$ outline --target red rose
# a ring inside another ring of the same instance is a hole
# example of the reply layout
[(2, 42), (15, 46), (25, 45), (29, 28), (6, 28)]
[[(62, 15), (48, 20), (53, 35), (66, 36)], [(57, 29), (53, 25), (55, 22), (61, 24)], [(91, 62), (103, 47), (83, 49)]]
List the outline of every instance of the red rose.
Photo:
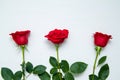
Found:
[(30, 33), (30, 30), (25, 30), (27, 31), (17, 31), (14, 33), (9, 34), (11, 35), (16, 44), (20, 45), (24, 45), (28, 44), (28, 37)]
[(48, 39), (49, 40), (55, 44), (59, 44), (62, 43), (65, 39), (66, 37), (67, 39), (69, 31), (65, 29), (61, 30), (59, 29), (55, 29), (51, 31), (50, 31), (48, 35), (45, 35), (46, 39), (47, 37)]
[(101, 47), (105, 47), (107, 44), (109, 40), (110, 38), (111, 40), (111, 35), (104, 34), (99, 32), (96, 32), (94, 35), (94, 44), (97, 46)]

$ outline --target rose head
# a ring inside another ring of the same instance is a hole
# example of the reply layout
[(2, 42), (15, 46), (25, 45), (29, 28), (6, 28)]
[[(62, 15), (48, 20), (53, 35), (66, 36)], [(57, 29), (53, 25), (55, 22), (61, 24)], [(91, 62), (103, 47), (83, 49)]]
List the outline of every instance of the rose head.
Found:
[(111, 40), (111, 35), (104, 34), (99, 32), (96, 32), (94, 35), (94, 44), (97, 46), (101, 47), (105, 47), (107, 44), (109, 40), (110, 38)]
[(51, 31), (50, 31), (48, 35), (45, 35), (46, 39), (47, 37), (48, 39), (49, 40), (55, 44), (59, 44), (63, 42), (68, 36), (69, 31), (66, 29), (61, 30), (59, 29), (55, 29)]
[(28, 37), (30, 33), (30, 30), (25, 30), (27, 31), (17, 31), (14, 33), (12, 33), (10, 34), (17, 45), (24, 45), (28, 44)]

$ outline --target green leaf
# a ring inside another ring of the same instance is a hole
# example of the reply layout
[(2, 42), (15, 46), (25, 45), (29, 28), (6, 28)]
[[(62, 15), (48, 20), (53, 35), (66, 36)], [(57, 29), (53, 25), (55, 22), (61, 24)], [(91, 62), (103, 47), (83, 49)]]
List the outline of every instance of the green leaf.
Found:
[(75, 80), (72, 74), (68, 72), (67, 72), (64, 77), (65, 80)]
[(98, 62), (98, 66), (99, 65), (105, 62), (107, 57), (108, 56), (104, 56), (100, 58)]
[(26, 64), (26, 70), (28, 73), (32, 73), (33, 69), (33, 67), (32, 63), (28, 62)]
[(57, 69), (58, 68), (52, 68), (50, 71), (51, 74), (56, 74), (58, 72)]
[(69, 71), (69, 65), (67, 61), (66, 60), (62, 60), (60, 64), (60, 66), (62, 70), (64, 73)]
[(1, 75), (4, 80), (12, 80), (14, 75), (13, 76), (13, 72), (8, 68), (2, 68), (1, 71)]
[(106, 79), (109, 75), (109, 66), (110, 65), (106, 64), (102, 66), (98, 74), (100, 79), (105, 80), (106, 80)]
[(60, 72), (57, 73), (52, 76), (52, 80), (62, 80), (59, 78), (62, 78), (62, 73), (58, 73)]
[(87, 64), (83, 62), (76, 62), (72, 64), (70, 68), (71, 72), (76, 73), (80, 73), (84, 72), (87, 67)]
[(90, 75), (89, 76), (89, 80), (99, 80), (97, 76), (92, 74)]
[(58, 67), (58, 63), (55, 57), (50, 57), (49, 61), (52, 66), (56, 68)]
[(14, 76), (14, 80), (21, 80), (22, 76), (22, 72), (21, 71), (17, 71)]
[(50, 75), (46, 72), (43, 73), (38, 75), (41, 80), (50, 80)]
[(46, 68), (46, 67), (42, 65), (40, 65), (36, 66), (33, 70), (33, 73), (36, 74), (41, 74), (45, 72)]

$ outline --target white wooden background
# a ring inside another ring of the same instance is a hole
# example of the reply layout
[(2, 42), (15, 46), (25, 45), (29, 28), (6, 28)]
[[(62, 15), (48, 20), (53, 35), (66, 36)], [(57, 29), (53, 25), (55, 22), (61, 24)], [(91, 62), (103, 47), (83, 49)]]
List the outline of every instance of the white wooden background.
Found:
[[(51, 67), (48, 60), (50, 56), (55, 56), (55, 50), (53, 44), (49, 42), (48, 41), (44, 36), (45, 35), (51, 30), (55, 29), (56, 28), (63, 29), (65, 28), (69, 30), (69, 38), (63, 44), (60, 48), (60, 58), (68, 60), (70, 64), (76, 61), (83, 61), (89, 64), (88, 68), (87, 69), (83, 74), (76, 76), (76, 80), (88, 80), (88, 75), (93, 72), (92, 71), (93, 62), (95, 57), (95, 54), (93, 40), (93, 34), (97, 31), (103, 32), (104, 33), (111, 34), (113, 37), (109, 44), (105, 47), (100, 56), (107, 55), (108, 57), (106, 63), (110, 64), (110, 75), (107, 80), (118, 80), (120, 71), (119, 69), (120, 67), (120, 50), (119, 52), (120, 44), (120, 0), (0, 0), (0, 68), (3, 67), (8, 67), (15, 71), (20, 69), (21, 57), (21, 52), (16, 46), (9, 35), (12, 32), (14, 32), (18, 30), (24, 30), (28, 29), (31, 30), (28, 47), (28, 52), (26, 52), (26, 61), (31, 61), (34, 65), (41, 64), (48, 66), (47, 72)], [(40, 80), (34, 75), (30, 76), (28, 80)], [(0, 80), (2, 80), (1, 76)]]

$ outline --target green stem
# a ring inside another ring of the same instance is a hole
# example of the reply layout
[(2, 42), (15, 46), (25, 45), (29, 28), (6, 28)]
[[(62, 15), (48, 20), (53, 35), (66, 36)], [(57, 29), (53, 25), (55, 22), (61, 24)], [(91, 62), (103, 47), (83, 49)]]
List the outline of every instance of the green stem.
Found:
[(92, 80), (94, 80), (94, 76), (96, 67), (96, 65), (98, 58), (99, 53), (100, 55), (101, 47), (98, 47), (97, 45), (96, 50), (96, 56), (93, 67), (93, 72), (92, 76), (93, 74)]
[(24, 52), (25, 50), (25, 46), (23, 45), (21, 46), (22, 52), (22, 68), (23, 80), (25, 80), (25, 75), (26, 77), (25, 72), (25, 56)]
[(57, 59), (58, 65), (58, 69), (60, 80), (62, 80), (60, 68), (60, 64), (58, 63), (60, 63), (59, 54), (59, 45), (57, 44), (54, 46), (56, 47)]

